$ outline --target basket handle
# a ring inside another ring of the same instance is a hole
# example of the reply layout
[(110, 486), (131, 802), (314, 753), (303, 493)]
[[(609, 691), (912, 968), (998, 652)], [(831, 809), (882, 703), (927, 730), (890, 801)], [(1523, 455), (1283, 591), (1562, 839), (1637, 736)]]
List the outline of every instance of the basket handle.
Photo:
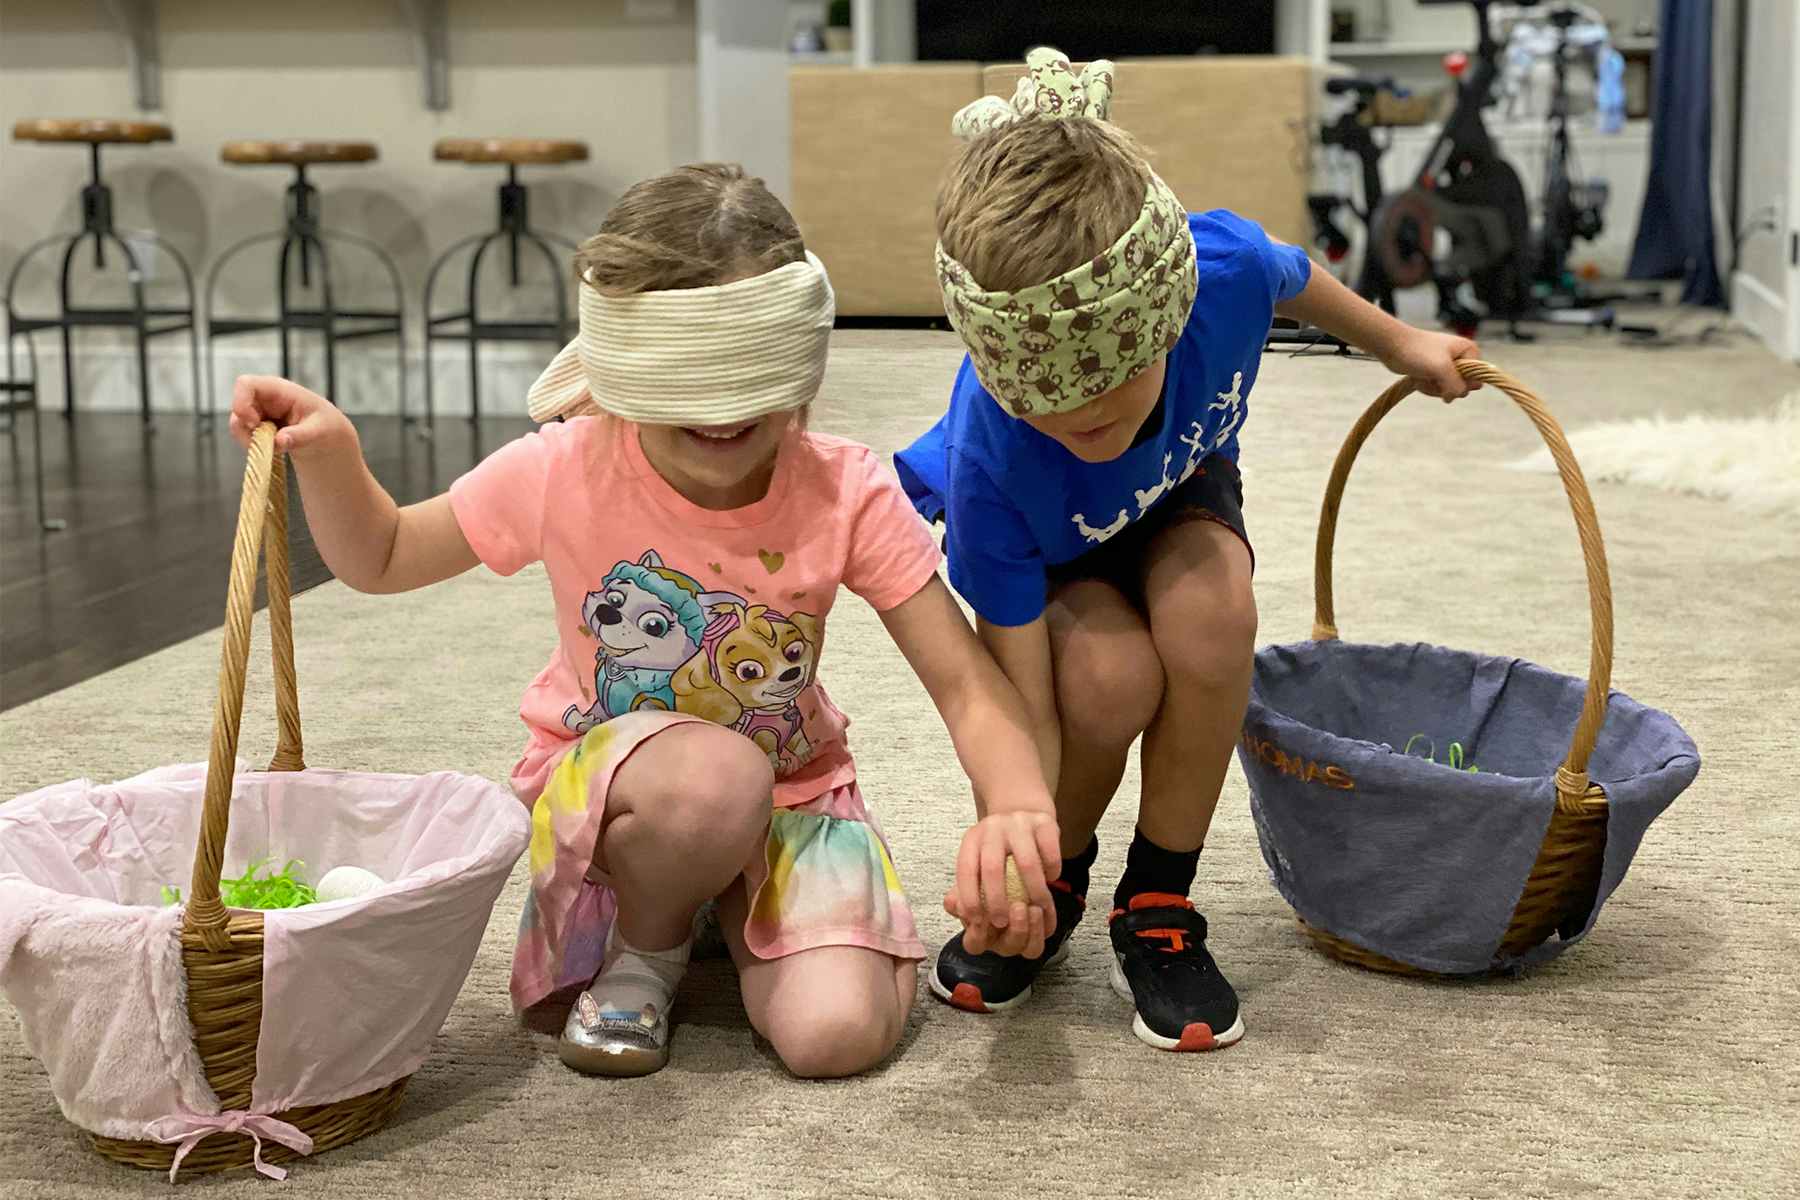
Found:
[(275, 425), (265, 422), (254, 431), (247, 461), (231, 567), (217, 703), (215, 709), (202, 819), (183, 931), (198, 935), (209, 950), (222, 951), (229, 947), (229, 913), (220, 900), (219, 889), (241, 722), (259, 551), (266, 547), (269, 603), (279, 735), (270, 771), (298, 771), (304, 768), (292, 631), (290, 562), (287, 535), (288, 502), (285, 459), (274, 450)]
[[(1555, 774), (1559, 807), (1571, 814), (1581, 813), (1589, 788), (1586, 768), (1606, 713), (1613, 654), (1612, 596), (1603, 542), (1589, 489), (1561, 428), (1538, 396), (1514, 378), (1488, 363), (1464, 358), (1455, 365), (1472, 384), (1493, 386), (1508, 395), (1529, 417), (1550, 449), (1572, 509), (1585, 563), (1590, 604), (1591, 657), (1584, 703), (1566, 758)], [(1322, 504), (1315, 553), (1315, 619), (1312, 635), (1315, 640), (1337, 639), (1333, 600), (1332, 565), (1334, 537), (1344, 488), (1356, 455), (1379, 421), (1416, 389), (1410, 378), (1394, 382), (1358, 419), (1337, 455)]]

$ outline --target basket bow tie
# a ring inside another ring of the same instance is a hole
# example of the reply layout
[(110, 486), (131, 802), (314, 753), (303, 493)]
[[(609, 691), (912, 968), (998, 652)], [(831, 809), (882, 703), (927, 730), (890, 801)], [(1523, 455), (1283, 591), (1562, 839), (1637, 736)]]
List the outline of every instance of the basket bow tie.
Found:
[(262, 1139), (266, 1137), (304, 1155), (312, 1153), (313, 1139), (298, 1128), (271, 1116), (235, 1110), (216, 1114), (181, 1114), (160, 1119), (149, 1126), (146, 1132), (153, 1140), (165, 1144), (176, 1143), (177, 1147), (170, 1171), (170, 1182), (175, 1182), (184, 1157), (204, 1138), (217, 1133), (243, 1134), (252, 1138), (255, 1144), (253, 1154), (255, 1171), (279, 1182), (289, 1174), (285, 1168), (264, 1162), (262, 1158)]

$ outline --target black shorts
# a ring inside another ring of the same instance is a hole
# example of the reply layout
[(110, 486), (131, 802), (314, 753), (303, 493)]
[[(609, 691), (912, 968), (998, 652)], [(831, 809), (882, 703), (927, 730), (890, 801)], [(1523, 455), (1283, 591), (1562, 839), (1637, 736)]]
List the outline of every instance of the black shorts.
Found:
[(1255, 555), (1244, 524), (1242, 479), (1235, 461), (1217, 454), (1204, 459), (1193, 474), (1156, 505), (1148, 516), (1128, 525), (1122, 532), (1072, 561), (1049, 567), (1047, 573), (1050, 592), (1078, 580), (1093, 579), (1111, 584), (1141, 609), (1144, 602), (1145, 557), (1151, 543), (1163, 530), (1194, 520), (1209, 520), (1226, 527), (1242, 541), (1251, 555), (1253, 569)]

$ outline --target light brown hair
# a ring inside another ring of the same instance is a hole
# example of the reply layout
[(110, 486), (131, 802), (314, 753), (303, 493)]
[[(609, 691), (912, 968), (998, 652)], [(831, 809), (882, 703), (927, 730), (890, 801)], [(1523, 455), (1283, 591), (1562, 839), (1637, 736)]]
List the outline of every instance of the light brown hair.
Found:
[(596, 234), (580, 246), (574, 261), (576, 276), (608, 295), (703, 287), (760, 274), (803, 259), (806, 250), (794, 218), (759, 178), (749, 176), (739, 164), (703, 163), (683, 166), (631, 186), (608, 212)]
[(936, 203), (937, 234), (946, 252), (963, 265), (983, 289), (1008, 291), (1040, 284), (1100, 254), (1122, 236), (1140, 214), (1151, 172), (1143, 150), (1124, 130), (1101, 120), (1029, 117), (988, 132), (965, 144), (944, 179)]

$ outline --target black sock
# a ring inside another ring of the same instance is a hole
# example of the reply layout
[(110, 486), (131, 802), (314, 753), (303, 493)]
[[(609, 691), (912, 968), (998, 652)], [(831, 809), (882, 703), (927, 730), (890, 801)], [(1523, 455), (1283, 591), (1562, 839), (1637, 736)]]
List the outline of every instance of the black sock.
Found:
[(1097, 837), (1091, 837), (1085, 849), (1072, 856), (1063, 859), (1060, 879), (1068, 884), (1074, 895), (1085, 899), (1089, 887), (1091, 870), (1098, 853)]
[(1144, 893), (1164, 893), (1185, 897), (1191, 887), (1196, 871), (1200, 848), (1189, 851), (1172, 851), (1156, 845), (1139, 830), (1135, 831), (1128, 852), (1125, 871), (1115, 891), (1114, 908), (1126, 908), (1131, 898)]

